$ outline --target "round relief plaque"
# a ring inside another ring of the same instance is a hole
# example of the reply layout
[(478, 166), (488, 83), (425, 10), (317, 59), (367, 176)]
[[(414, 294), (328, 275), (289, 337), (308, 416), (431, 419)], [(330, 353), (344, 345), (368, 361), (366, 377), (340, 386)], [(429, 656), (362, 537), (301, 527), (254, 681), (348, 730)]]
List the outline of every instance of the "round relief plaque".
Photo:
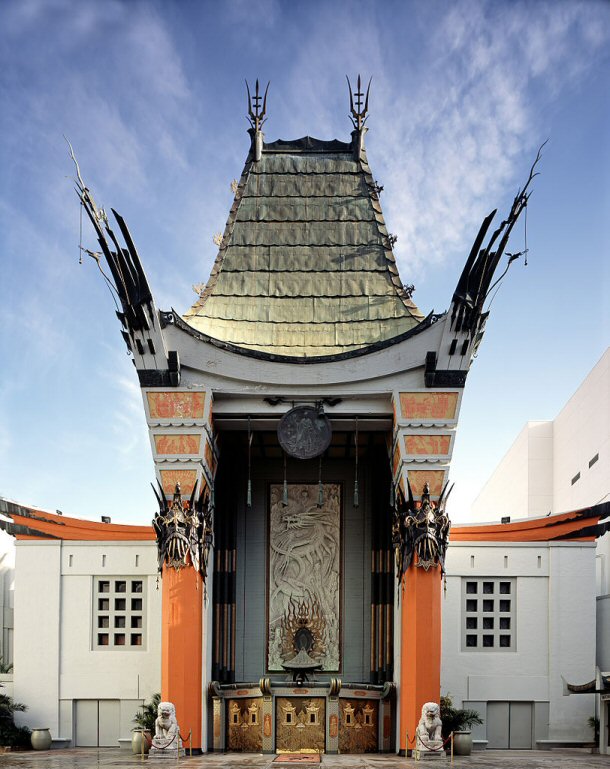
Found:
[(280, 444), (286, 453), (293, 457), (301, 459), (308, 459), (316, 457), (322, 454), (330, 444), (332, 433), (330, 422), (324, 413), (311, 406), (298, 406), (287, 412), (280, 420), (277, 431)]

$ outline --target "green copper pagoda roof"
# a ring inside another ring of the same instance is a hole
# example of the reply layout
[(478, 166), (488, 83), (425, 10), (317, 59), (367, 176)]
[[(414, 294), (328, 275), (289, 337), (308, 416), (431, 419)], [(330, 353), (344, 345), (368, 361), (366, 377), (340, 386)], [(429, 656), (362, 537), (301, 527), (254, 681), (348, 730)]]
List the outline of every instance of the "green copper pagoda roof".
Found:
[(256, 146), (256, 133), (252, 128), (253, 144), (242, 174), (213, 269), (199, 299), (183, 318), (190, 326), (211, 337), (248, 349), (289, 356), (310, 357), (332, 355), (360, 349), (390, 339), (414, 328), (424, 318), (402, 287), (380, 205), (378, 188), (371, 174), (358, 130), (353, 132), (353, 142), (321, 141), (308, 137), (292, 142), (279, 141)]

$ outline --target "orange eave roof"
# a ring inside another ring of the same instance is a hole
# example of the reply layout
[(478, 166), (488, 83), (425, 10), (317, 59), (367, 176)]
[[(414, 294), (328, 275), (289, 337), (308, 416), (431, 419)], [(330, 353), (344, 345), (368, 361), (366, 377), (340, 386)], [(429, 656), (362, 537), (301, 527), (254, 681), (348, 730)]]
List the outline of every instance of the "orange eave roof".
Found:
[(457, 542), (539, 542), (560, 540), (575, 541), (594, 541), (602, 533), (595, 530), (601, 520), (610, 516), (610, 503), (606, 502), (598, 505), (574, 511), (536, 518), (530, 518), (504, 524), (498, 523), (475, 525), (458, 525), (451, 528), (450, 541)]
[(92, 521), (69, 517), (6, 502), (2, 507), (1, 513), (12, 519), (12, 524), (6, 522), (2, 527), (19, 540), (30, 540), (57, 539), (69, 541), (130, 541), (155, 540), (156, 538), (152, 525), (142, 526), (106, 523)]

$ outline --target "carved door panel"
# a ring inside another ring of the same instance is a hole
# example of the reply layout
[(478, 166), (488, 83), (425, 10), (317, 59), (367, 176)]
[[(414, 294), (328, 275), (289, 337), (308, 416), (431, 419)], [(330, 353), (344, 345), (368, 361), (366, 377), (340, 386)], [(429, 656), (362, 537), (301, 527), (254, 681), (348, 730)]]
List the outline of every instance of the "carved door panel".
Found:
[(321, 697), (278, 697), (276, 701), (276, 750), (283, 753), (298, 752), (314, 752), (323, 753), (325, 749), (325, 699)]
[(339, 753), (357, 753), (378, 752), (378, 723), (379, 705), (377, 701), (367, 700), (345, 699), (341, 698), (339, 702), (340, 718), (339, 741)]
[(227, 749), (231, 751), (250, 752), (258, 753), (262, 752), (262, 698), (227, 699)]

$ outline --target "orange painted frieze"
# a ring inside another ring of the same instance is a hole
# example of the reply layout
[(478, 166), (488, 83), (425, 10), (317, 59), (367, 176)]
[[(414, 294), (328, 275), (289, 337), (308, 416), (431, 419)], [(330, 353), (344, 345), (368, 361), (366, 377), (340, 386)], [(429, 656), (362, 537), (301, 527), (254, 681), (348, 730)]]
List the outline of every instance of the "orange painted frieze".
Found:
[(182, 495), (187, 496), (191, 495), (197, 479), (197, 470), (175, 469), (160, 470), (164, 493), (169, 496), (174, 493), (176, 483), (180, 484)]
[(161, 419), (202, 419), (204, 414), (205, 393), (201, 392), (175, 392), (151, 391), (146, 393), (148, 402), (150, 417)]
[(205, 460), (208, 467), (211, 471), (213, 475), (215, 475), (216, 469), (216, 459), (214, 453), (210, 444), (207, 439), (205, 445), (204, 454)]
[(156, 452), (161, 455), (195, 455), (199, 454), (201, 441), (201, 436), (194, 434), (156, 434), (154, 437)]
[(450, 435), (407, 435), (404, 437), (406, 453), (410, 455), (448, 455), (449, 451), (451, 438)]
[(438, 496), (441, 494), (444, 477), (444, 471), (420, 470), (408, 470), (408, 479), (414, 495), (417, 499), (423, 492), (425, 483), (429, 484), (430, 496)]
[(450, 420), (456, 417), (458, 393), (454, 392), (408, 392), (400, 394), (401, 413), (403, 418), (411, 419), (442, 420), (446, 419)]

